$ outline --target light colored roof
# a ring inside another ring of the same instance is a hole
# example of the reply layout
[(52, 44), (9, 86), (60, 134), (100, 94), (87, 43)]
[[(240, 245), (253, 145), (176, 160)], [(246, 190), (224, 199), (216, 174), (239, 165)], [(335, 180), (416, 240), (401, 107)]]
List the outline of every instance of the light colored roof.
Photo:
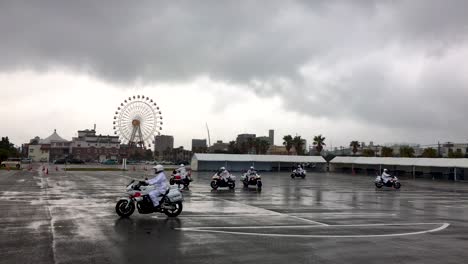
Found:
[(52, 142), (68, 142), (68, 141), (60, 137), (57, 133), (55, 129), (54, 130), (53, 134), (48, 137), (44, 139), (41, 139), (39, 143), (42, 144), (50, 144)]
[(192, 157), (199, 161), (227, 161), (264, 162), (279, 162), (302, 163), (326, 163), (325, 159), (321, 156), (302, 156), (280, 155), (261, 155), (239, 154), (211, 154), (197, 153)]
[(382, 165), (390, 165), (409, 166), (432, 167), (451, 167), (468, 168), (468, 159), (464, 158), (459, 159), (437, 158), (403, 158), (381, 157), (342, 157), (338, 156), (329, 162), (333, 164), (339, 163), (348, 164)]

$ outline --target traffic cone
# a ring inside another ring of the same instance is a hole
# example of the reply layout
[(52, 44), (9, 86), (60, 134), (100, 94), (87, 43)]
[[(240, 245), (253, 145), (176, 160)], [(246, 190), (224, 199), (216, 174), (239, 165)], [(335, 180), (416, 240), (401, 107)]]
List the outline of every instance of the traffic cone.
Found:
[(44, 174), (48, 175), (49, 174), (48, 171), (48, 167), (46, 170), (46, 173)]

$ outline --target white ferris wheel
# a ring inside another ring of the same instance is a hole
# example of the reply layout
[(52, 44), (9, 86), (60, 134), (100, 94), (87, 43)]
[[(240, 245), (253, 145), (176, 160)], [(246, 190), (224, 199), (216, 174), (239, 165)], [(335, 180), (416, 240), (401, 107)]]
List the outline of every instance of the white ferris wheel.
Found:
[(114, 134), (119, 136), (123, 144), (127, 144), (130, 146), (135, 146), (143, 148), (151, 148), (151, 144), (154, 140), (154, 135), (159, 135), (163, 124), (162, 119), (162, 114), (157, 103), (148, 97), (138, 95), (134, 95), (123, 101), (116, 109), (113, 124)]

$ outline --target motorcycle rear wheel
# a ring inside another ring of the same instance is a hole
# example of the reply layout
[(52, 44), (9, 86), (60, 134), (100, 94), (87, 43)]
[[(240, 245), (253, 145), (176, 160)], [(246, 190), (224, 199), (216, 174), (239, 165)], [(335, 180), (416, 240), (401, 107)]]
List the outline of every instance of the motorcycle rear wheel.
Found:
[(171, 184), (169, 185), (174, 185), (175, 183), (174, 179), (171, 178), (169, 182)]
[(383, 186), (383, 184), (379, 182), (376, 182), (375, 185), (377, 188), (382, 188)]
[[(115, 209), (116, 209), (116, 213), (121, 217), (128, 217), (132, 215), (135, 209), (135, 205), (132, 201), (129, 205), (127, 200), (121, 200), (117, 202)], [(128, 207), (127, 205), (128, 203)]]
[(181, 203), (180, 201), (176, 203), (172, 205), (174, 205), (174, 209), (168, 210), (169, 209), (164, 209), (164, 214), (165, 214), (169, 217), (176, 217), (182, 212), (183, 208), (182, 201)]

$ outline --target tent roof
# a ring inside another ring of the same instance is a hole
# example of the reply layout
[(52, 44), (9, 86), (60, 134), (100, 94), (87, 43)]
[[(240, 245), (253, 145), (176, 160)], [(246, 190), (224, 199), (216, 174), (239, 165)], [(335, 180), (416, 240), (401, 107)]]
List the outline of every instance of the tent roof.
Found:
[(279, 155), (261, 155), (239, 154), (213, 154), (195, 153), (193, 158), (197, 159), (199, 161), (236, 161), (243, 162), (241, 161), (250, 162), (279, 162), (302, 163), (326, 163), (325, 159), (321, 156), (301, 156)]
[(428, 167), (451, 167), (468, 168), (468, 159), (465, 158), (461, 159), (435, 158), (402, 158), (380, 157), (341, 157), (339, 156), (330, 161), (331, 164), (339, 164), (337, 163), (346, 164), (385, 165), (413, 166)]
[(64, 139), (57, 134), (56, 130), (54, 130), (53, 134), (48, 137), (44, 139), (41, 139), (39, 143), (42, 144), (50, 144), (52, 142), (68, 142), (68, 141)]

